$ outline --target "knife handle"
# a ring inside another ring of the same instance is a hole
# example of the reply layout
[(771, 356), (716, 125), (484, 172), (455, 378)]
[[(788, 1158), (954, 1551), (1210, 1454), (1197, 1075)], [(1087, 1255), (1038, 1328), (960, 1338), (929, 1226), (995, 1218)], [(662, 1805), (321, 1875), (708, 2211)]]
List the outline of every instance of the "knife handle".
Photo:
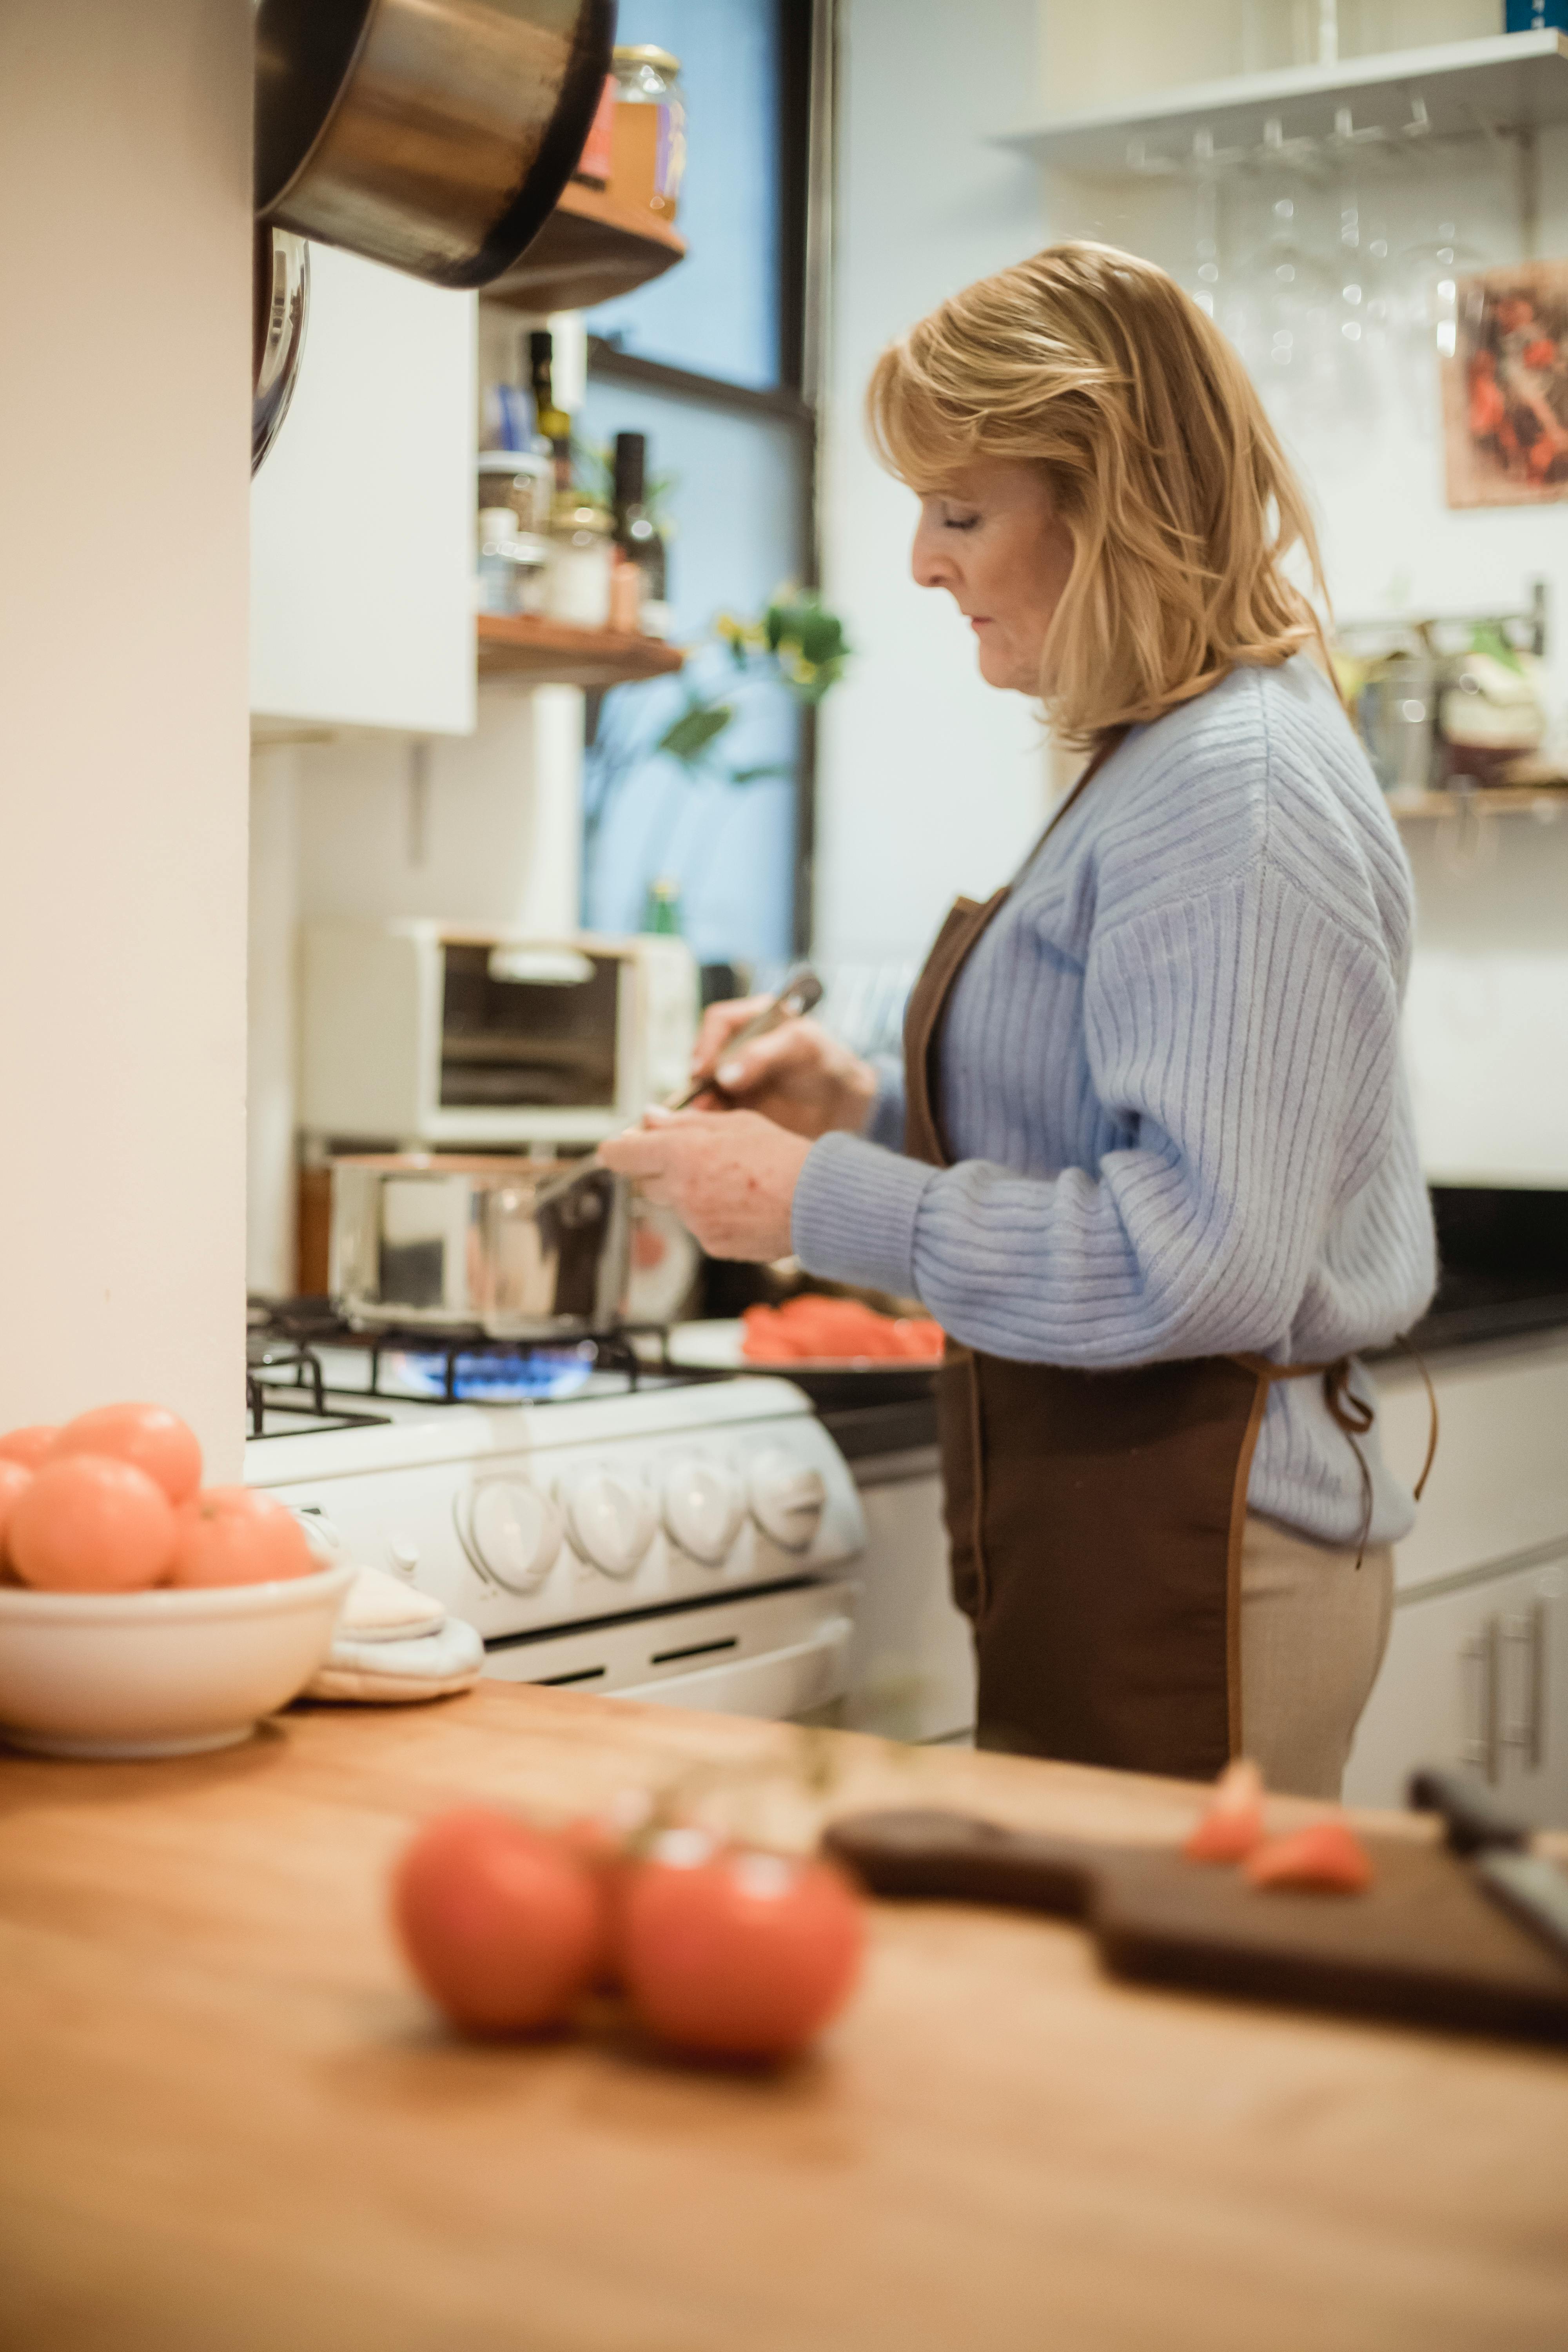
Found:
[(1407, 1800), (1414, 1810), (1438, 1812), (1446, 1823), (1447, 1846), (1458, 1854), (1468, 1855), (1488, 1849), (1520, 1849), (1529, 1844), (1532, 1832), (1506, 1812), (1483, 1787), (1459, 1773), (1424, 1767), (1411, 1776)]

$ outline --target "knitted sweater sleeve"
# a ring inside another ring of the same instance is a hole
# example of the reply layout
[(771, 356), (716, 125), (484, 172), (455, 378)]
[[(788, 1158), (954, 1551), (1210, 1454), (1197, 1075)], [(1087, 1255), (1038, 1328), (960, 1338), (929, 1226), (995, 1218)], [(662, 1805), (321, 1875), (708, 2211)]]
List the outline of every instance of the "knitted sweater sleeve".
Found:
[(1094, 1089), (1126, 1140), (1089, 1169), (1033, 1178), (977, 1159), (938, 1171), (859, 1139), (834, 1134), (815, 1144), (803, 1170), (794, 1210), (795, 1249), (811, 1273), (916, 1295), (953, 1338), (989, 1353), (1026, 1360), (1105, 1366), (1283, 1345), (1331, 1214), (1363, 1185), (1391, 1145), (1389, 1107), (1396, 1092), (1397, 988), (1385, 955), (1265, 856), (1194, 895), (1142, 908), (1093, 935), (1085, 969), (1084, 1030)]

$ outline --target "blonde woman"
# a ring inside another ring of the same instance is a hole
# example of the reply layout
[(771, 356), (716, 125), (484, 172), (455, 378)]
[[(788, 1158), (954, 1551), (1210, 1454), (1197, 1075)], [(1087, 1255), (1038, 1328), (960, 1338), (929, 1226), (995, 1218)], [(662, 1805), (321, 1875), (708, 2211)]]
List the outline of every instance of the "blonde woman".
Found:
[(1084, 777), (1008, 888), (953, 908), (910, 1003), (902, 1073), (875, 1072), (804, 1021), (726, 1059), (744, 1003), (710, 1012), (697, 1066), (717, 1073), (713, 1108), (651, 1119), (605, 1150), (719, 1255), (768, 1259), (793, 1249), (812, 1274), (919, 1297), (950, 1336), (939, 1405), (955, 1595), (975, 1626), (981, 1743), (1139, 1769), (1205, 1777), (1245, 1750), (1279, 1788), (1333, 1795), (1387, 1635), (1394, 1541), (1413, 1524), (1413, 1495), (1380, 1459), (1372, 1386), (1354, 1356), (1405, 1331), (1432, 1294), (1435, 1244), (1399, 1062), (1397, 1026), (1412, 927), (1411, 876), (1371, 772), (1321, 666), (1320, 632), (1289, 560), (1322, 586), (1309, 513), (1248, 379), (1224, 336), (1158, 268), (1103, 247), (1068, 243), (964, 290), (882, 355), (868, 392), (871, 426), (883, 457), (920, 498), (913, 576), (951, 594), (973, 630), (986, 682), (1042, 698), (1058, 737), (1089, 753)]

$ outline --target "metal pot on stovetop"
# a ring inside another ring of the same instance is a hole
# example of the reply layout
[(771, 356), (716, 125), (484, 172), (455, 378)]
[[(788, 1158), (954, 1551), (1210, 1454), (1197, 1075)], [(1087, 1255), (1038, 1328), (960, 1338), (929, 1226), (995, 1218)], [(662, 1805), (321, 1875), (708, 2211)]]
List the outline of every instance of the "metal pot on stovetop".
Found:
[(537, 1161), (520, 1158), (388, 1154), (340, 1157), (331, 1162), (331, 1288), (336, 1305), (353, 1324), (372, 1328), (470, 1328), (498, 1339), (568, 1341), (606, 1333), (625, 1319), (630, 1267), (630, 1188), (626, 1181), (590, 1161)]

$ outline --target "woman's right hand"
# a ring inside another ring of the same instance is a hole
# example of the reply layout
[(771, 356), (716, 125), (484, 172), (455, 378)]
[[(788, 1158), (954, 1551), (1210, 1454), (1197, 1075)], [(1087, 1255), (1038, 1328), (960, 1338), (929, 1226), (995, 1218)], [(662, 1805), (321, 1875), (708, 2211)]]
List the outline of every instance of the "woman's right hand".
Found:
[(741, 1107), (758, 1112), (790, 1132), (814, 1139), (835, 1129), (859, 1133), (868, 1118), (878, 1087), (875, 1071), (809, 1018), (795, 1017), (730, 1055), (725, 1052), (731, 1036), (767, 1007), (772, 999), (761, 996), (710, 1005), (704, 1016), (692, 1057), (692, 1077), (710, 1076), (716, 1084), (694, 1107), (708, 1109)]

